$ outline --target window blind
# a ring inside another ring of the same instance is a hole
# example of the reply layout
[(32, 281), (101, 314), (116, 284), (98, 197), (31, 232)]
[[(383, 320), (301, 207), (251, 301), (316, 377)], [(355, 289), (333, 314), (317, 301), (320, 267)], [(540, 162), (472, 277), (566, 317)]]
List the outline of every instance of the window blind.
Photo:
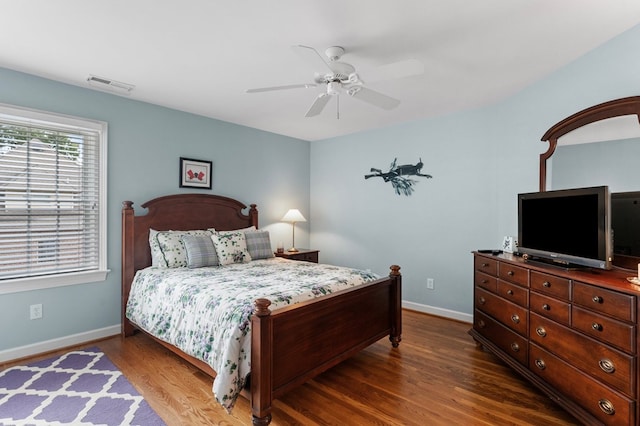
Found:
[(100, 202), (101, 198), (100, 150), (101, 136), (100, 129), (0, 114), (0, 280), (95, 270), (101, 268)]

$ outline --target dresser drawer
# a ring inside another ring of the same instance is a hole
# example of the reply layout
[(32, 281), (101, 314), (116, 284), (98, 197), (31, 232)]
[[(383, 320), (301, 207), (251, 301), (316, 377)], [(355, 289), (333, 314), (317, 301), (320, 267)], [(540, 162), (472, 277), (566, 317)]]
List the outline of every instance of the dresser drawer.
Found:
[(532, 290), (552, 296), (566, 301), (570, 301), (571, 289), (571, 284), (569, 279), (559, 277), (535, 271), (531, 271), (530, 286)]
[(585, 374), (531, 342), (529, 350), (529, 366), (530, 370), (584, 408), (606, 425), (623, 426), (635, 425), (635, 405), (633, 401)]
[(474, 266), (475, 270), (480, 271), (493, 276), (497, 276), (497, 266), (498, 262), (494, 259), (490, 259), (482, 256), (474, 256)]
[(629, 396), (634, 397), (636, 393), (636, 386), (635, 357), (626, 354), (607, 345), (585, 336), (578, 332), (534, 313), (530, 313), (530, 341), (535, 343), (553, 353), (557, 356), (592, 376), (612, 386)]
[(498, 277), (504, 280), (520, 285), (524, 287), (529, 287), (529, 274), (527, 269), (509, 264), (508, 263), (500, 262), (498, 266)]
[(526, 337), (528, 332), (528, 310), (520, 306), (505, 300), (485, 290), (476, 287), (475, 292), (475, 307), (491, 316), (509, 328)]
[(529, 296), (530, 298), (530, 310), (548, 318), (550, 318), (565, 325), (570, 325), (570, 315), (571, 311), (569, 302), (561, 301), (551, 297), (536, 293), (532, 291)]
[(618, 321), (572, 305), (572, 324), (573, 328), (577, 329), (597, 339), (608, 343), (628, 353), (634, 354), (636, 350), (636, 334), (635, 326)]
[(494, 293), (498, 292), (497, 291), (497, 279), (495, 276), (491, 276), (476, 270), (474, 276), (474, 283), (477, 287), (481, 287), (486, 289)]
[(521, 286), (514, 284), (501, 280), (497, 280), (497, 294), (502, 297), (512, 302), (524, 307), (529, 307), (529, 291)]
[(625, 321), (632, 322), (636, 322), (636, 297), (632, 295), (617, 292), (586, 284), (579, 282), (575, 282), (573, 288), (573, 302), (577, 304), (606, 315)]
[(502, 325), (491, 317), (476, 309), (474, 317), (474, 328), (481, 334), (486, 337), (499, 347), (503, 351), (520, 362), (524, 366), (528, 366), (528, 343), (526, 339)]

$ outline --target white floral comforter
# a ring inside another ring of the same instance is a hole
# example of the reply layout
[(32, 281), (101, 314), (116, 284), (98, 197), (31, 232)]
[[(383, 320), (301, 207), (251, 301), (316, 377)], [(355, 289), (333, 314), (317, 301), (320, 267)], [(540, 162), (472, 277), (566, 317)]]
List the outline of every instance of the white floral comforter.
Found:
[(217, 401), (230, 412), (250, 372), (251, 344), (250, 318), (253, 308), (253, 302), (259, 298), (266, 298), (272, 301), (271, 310), (293, 304), (375, 280), (379, 277), (372, 273), (348, 268), (274, 258), (245, 263), (194, 269), (181, 268), (169, 269), (151, 267), (138, 271), (133, 282), (125, 315), (138, 326), (157, 337), (179, 348), (184, 352), (210, 365), (217, 373), (212, 387)]

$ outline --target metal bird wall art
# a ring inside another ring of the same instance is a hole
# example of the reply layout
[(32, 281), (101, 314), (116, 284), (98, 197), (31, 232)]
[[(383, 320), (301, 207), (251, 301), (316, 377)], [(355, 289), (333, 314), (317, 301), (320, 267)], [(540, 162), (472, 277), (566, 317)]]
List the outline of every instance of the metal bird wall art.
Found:
[(397, 156), (391, 164), (389, 169), (386, 173), (377, 168), (370, 168), (371, 173), (364, 176), (366, 180), (373, 177), (378, 177), (382, 178), (384, 182), (390, 182), (397, 195), (401, 195), (410, 196), (414, 190), (413, 185), (419, 181), (410, 178), (407, 176), (416, 176), (428, 178), (432, 178), (432, 175), (420, 173), (424, 165), (420, 157), (418, 164), (413, 164), (397, 165)]

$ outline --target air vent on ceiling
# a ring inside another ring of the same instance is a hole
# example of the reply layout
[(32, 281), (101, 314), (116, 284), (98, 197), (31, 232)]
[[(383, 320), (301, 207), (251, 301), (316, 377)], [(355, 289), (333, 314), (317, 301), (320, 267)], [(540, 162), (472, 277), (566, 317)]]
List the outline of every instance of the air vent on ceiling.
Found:
[(126, 83), (120, 82), (106, 78), (100, 77), (94, 75), (90, 75), (87, 79), (87, 82), (92, 86), (102, 90), (128, 95), (136, 86)]

